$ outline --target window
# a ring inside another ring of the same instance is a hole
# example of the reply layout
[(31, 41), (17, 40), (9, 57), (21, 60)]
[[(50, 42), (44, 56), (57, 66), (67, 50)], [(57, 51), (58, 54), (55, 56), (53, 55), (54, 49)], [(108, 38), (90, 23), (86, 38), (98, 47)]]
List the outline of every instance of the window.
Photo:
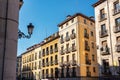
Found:
[(37, 60), (37, 53), (35, 53), (35, 60)]
[(39, 51), (39, 58), (41, 58), (41, 51)]
[(119, 1), (115, 1), (117, 2), (114, 2), (114, 14), (119, 12), (120, 10), (120, 8)]
[(120, 58), (119, 56), (118, 60), (119, 68), (120, 66)]
[(68, 24), (69, 23), (66, 23), (66, 27)]
[(72, 54), (72, 59), (74, 62), (75, 58), (75, 54)]
[(102, 61), (103, 63), (103, 67), (104, 69), (108, 69), (109, 67), (109, 60), (107, 59)]
[(96, 72), (96, 68), (94, 66), (93, 68), (93, 72)]
[(92, 55), (92, 61), (95, 61), (95, 55)]
[(120, 17), (116, 19), (115, 20), (116, 27), (120, 26)]
[(105, 32), (106, 30), (106, 25), (104, 24), (102, 25), (101, 26), (101, 31)]
[(91, 45), (92, 43), (92, 48), (94, 48), (94, 43), (92, 41)]
[(105, 19), (105, 11), (106, 10), (102, 9), (100, 11), (100, 19)]
[(85, 18), (84, 20), (84, 24), (86, 24), (87, 23)]
[(63, 64), (64, 58), (64, 57), (61, 57), (61, 61)]
[(73, 30), (72, 28), (72, 34), (76, 33), (75, 32), (74, 28)]
[(91, 36), (94, 36), (93, 31), (91, 31)]
[(58, 57), (56, 56), (58, 55), (55, 55), (55, 59), (56, 61)]
[(69, 55), (67, 55), (67, 63), (69, 60)]
[(47, 56), (49, 53), (49, 48), (47, 46), (46, 51)]
[(55, 49), (57, 49), (58, 45), (57, 47), (57, 42), (55, 45)]
[(61, 35), (61, 40), (63, 40), (63, 35)]
[(69, 47), (69, 44), (66, 44), (66, 48), (68, 51)]
[(68, 31), (67, 33), (66, 31), (66, 37), (70, 36), (69, 35)]
[(73, 24), (74, 20), (74, 19), (72, 19), (71, 21)]

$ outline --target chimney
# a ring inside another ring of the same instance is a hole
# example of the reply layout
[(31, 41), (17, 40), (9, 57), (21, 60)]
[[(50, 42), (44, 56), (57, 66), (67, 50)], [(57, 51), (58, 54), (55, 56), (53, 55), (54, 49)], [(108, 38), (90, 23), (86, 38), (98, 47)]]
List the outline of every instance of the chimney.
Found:
[(67, 14), (66, 19), (68, 19), (72, 16), (70, 15), (68, 15)]

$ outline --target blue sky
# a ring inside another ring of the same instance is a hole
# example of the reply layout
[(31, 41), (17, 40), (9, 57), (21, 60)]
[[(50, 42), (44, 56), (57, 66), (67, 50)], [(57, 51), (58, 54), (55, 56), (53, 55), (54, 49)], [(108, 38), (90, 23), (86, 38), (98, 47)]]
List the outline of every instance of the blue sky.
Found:
[(24, 0), (24, 3), (20, 11), (19, 22), (19, 29), (25, 33), (27, 34), (27, 25), (31, 22), (33, 23), (35, 27), (34, 30), (32, 37), (29, 39), (19, 39), (18, 42), (18, 50), (17, 55), (19, 55), (27, 50), (25, 49), (27, 48), (42, 41), (43, 39), (52, 34), (58, 31), (58, 29), (57, 25), (63, 21), (63, 19), (64, 21), (67, 15), (72, 15), (79, 12), (84, 14), (88, 16), (94, 16), (94, 10), (92, 6), (90, 6), (99, 0)]

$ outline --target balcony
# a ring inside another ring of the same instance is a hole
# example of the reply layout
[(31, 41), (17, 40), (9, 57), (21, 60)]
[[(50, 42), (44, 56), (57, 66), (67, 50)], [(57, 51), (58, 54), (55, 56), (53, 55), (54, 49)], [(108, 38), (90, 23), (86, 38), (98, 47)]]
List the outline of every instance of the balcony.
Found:
[(44, 64), (43, 62), (42, 67), (45, 67), (45, 63)]
[(43, 58), (45, 55), (45, 53), (42, 53)]
[(65, 42), (64, 41), (63, 39), (60, 39), (60, 42), (61, 44)]
[(64, 67), (65, 66), (63, 62), (60, 62), (59, 66), (60, 64), (60, 67)]
[(58, 52), (58, 48), (56, 48), (55, 47), (54, 52)]
[(72, 60), (71, 63), (72, 66), (76, 66), (77, 65), (77, 61), (76, 60)]
[(70, 39), (69, 35), (68, 37), (67, 35), (65, 38), (66, 41), (69, 41)]
[(87, 77), (91, 77), (91, 72), (89, 71), (85, 72), (88, 73), (86, 75)]
[(120, 26), (115, 26), (114, 29), (114, 33), (116, 33), (120, 32)]
[(108, 31), (106, 30), (101, 30), (99, 33), (100, 38), (102, 38), (108, 36)]
[(115, 9), (113, 9), (113, 15), (115, 15), (119, 13), (120, 13), (120, 7), (119, 7)]
[(106, 20), (107, 18), (107, 14), (105, 12), (104, 14), (100, 14), (99, 19), (100, 22)]
[(100, 48), (101, 54), (102, 55), (109, 55), (110, 53), (109, 52), (109, 48), (107, 47), (102, 47)]
[(101, 73), (104, 75), (111, 75), (111, 72), (109, 67), (107, 68), (102, 68)]
[(54, 65), (53, 61), (51, 61), (50, 64), (52, 67)]
[(64, 50), (60, 50), (60, 54), (63, 55), (64, 54)]
[(87, 45), (85, 45), (85, 49), (86, 51), (90, 51), (90, 47)]
[(66, 48), (66, 53), (70, 53), (70, 48)]
[(46, 55), (49, 55), (49, 51), (46, 51)]
[(76, 34), (74, 33), (70, 35), (71, 39), (75, 39), (76, 38)]
[(50, 49), (50, 54), (54, 53), (53, 52), (53, 49)]
[(46, 66), (49, 66), (49, 63), (47, 61)]
[(89, 39), (89, 34), (88, 33), (84, 33), (84, 37), (88, 39)]
[(86, 58), (86, 63), (87, 65), (91, 65), (91, 60), (87, 59)]
[(70, 66), (70, 62), (68, 61), (63, 62), (65, 63), (65, 66)]
[(55, 65), (57, 65), (58, 64), (58, 60), (56, 59), (55, 61)]
[(76, 46), (72, 46), (71, 52), (72, 50), (72, 52), (76, 51)]

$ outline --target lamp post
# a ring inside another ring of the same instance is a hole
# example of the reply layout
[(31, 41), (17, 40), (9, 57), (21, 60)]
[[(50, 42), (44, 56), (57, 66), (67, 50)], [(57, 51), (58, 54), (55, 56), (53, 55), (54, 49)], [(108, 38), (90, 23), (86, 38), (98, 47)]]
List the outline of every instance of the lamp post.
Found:
[(18, 30), (18, 37), (19, 39), (23, 38), (27, 38), (27, 39), (31, 38), (31, 36), (33, 32), (34, 27), (31, 22), (27, 27), (28, 29), (28, 35), (24, 34), (21, 30)]

